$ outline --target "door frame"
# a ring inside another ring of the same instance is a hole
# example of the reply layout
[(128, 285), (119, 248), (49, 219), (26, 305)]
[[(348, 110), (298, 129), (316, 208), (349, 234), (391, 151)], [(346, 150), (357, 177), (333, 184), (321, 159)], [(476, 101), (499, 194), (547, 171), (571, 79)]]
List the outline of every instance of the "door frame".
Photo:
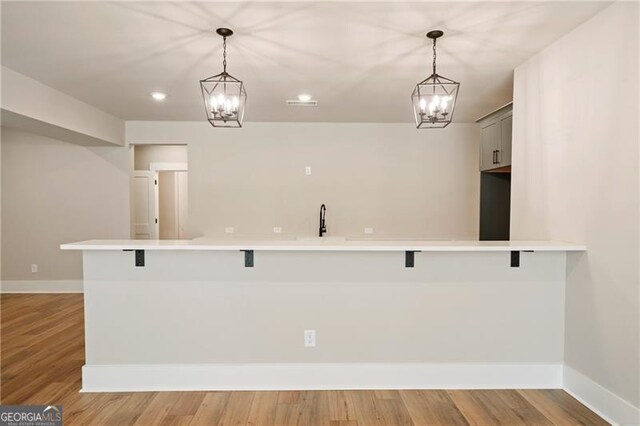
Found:
[[(162, 171), (184, 172), (188, 172), (188, 163), (184, 162), (149, 162), (149, 169), (155, 172), (159, 179), (158, 173)], [(178, 203), (174, 206), (176, 210), (175, 215), (177, 221), (179, 222), (180, 213)], [(158, 239), (160, 239), (160, 232), (158, 228)], [(176, 223), (176, 227), (180, 229), (179, 223)], [(176, 181), (175, 185), (178, 186), (178, 182)], [(158, 194), (158, 203), (159, 201), (159, 192)], [(159, 216), (159, 210), (158, 213)]]
[[(172, 145), (189, 147), (187, 143), (163, 142), (153, 142), (149, 143), (143, 142), (128, 142), (129, 154), (129, 219), (129, 228), (130, 239), (135, 239), (135, 230), (133, 204), (134, 187), (135, 157), (135, 147), (140, 146), (154, 145), (157, 146), (174, 146)], [(155, 170), (165, 170), (169, 171), (173, 170), (178, 171), (188, 171), (188, 163), (181, 163), (177, 162), (173, 163), (156, 162), (154, 163), (150, 163), (150, 171), (154, 165), (158, 168)]]

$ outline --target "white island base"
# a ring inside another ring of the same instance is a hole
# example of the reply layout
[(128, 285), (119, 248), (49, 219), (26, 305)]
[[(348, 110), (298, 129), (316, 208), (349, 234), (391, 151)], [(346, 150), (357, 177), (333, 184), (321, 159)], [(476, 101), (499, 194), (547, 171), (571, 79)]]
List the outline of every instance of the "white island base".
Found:
[[(83, 368), (83, 392), (182, 390), (301, 389), (561, 388), (564, 338), (564, 300), (567, 251), (582, 251), (585, 247), (557, 243), (399, 242), (289, 243), (92, 241), (63, 245), (62, 249), (83, 250), (85, 308), (86, 364)], [(304, 330), (316, 330), (316, 347), (304, 347)], [(519, 266), (512, 266), (513, 252), (519, 252)], [(247, 254), (253, 254), (253, 267)]]

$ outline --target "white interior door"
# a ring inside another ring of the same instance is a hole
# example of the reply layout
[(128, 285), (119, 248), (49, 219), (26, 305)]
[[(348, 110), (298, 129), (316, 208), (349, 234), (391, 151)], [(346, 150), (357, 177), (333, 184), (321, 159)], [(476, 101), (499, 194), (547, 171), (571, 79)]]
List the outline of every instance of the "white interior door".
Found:
[(159, 185), (159, 239), (165, 240), (187, 239), (186, 229), (187, 217), (187, 206), (188, 202), (187, 193), (187, 171), (160, 171), (158, 179)]
[(134, 223), (134, 239), (158, 239), (159, 235), (158, 216), (158, 179), (157, 172), (153, 171), (134, 171), (133, 182)]
[(177, 195), (176, 180), (176, 173), (173, 171), (158, 171), (159, 192), (159, 239), (164, 239), (173, 240), (178, 239), (178, 223), (176, 199)]

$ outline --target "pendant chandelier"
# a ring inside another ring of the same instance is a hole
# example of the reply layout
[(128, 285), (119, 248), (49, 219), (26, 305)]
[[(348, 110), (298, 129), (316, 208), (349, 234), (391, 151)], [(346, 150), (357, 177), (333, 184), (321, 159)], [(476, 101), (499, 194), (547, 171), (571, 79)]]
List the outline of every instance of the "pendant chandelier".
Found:
[(450, 124), (453, 116), (455, 105), (460, 83), (454, 81), (439, 75), (436, 72), (436, 40), (444, 34), (439, 30), (428, 31), (426, 36), (433, 41), (433, 70), (431, 75), (426, 79), (417, 84), (412, 94), (412, 101), (416, 124), (417, 128), (443, 128)]
[(218, 28), (215, 32), (223, 38), (223, 70), (221, 73), (200, 81), (200, 82), (207, 118), (211, 125), (215, 127), (234, 127), (238, 128), (242, 127), (247, 95), (242, 81), (227, 73), (226, 48), (226, 38), (233, 35), (233, 31), (227, 28)]

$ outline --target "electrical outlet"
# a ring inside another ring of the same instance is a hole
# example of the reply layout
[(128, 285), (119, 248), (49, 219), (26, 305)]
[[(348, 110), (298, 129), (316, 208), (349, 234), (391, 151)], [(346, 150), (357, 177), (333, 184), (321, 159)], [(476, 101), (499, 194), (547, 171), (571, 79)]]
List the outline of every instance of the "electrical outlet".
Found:
[(367, 228), (364, 228), (364, 233), (367, 234), (373, 234), (374, 231), (373, 228), (369, 227), (365, 227)]
[(36, 264), (31, 264), (31, 272), (33, 273), (37, 273), (38, 271), (38, 265)]
[(305, 169), (305, 175), (309, 176), (310, 174), (311, 176), (311, 168), (310, 166), (306, 166)]
[(282, 232), (282, 228), (280, 227), (273, 227), (273, 233), (276, 234), (281, 234)]
[(304, 346), (307, 347), (315, 347), (316, 345), (316, 330), (305, 330), (304, 333)]
[(233, 234), (235, 232), (234, 227), (225, 227), (225, 233), (229, 234)]

